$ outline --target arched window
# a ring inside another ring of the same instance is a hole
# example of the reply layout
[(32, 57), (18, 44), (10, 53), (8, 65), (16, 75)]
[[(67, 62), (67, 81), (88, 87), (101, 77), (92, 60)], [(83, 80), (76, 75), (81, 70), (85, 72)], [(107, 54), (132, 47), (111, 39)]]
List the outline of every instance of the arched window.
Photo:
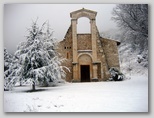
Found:
[(90, 27), (90, 20), (89, 19), (85, 17), (82, 17), (78, 19), (77, 24), (77, 34), (90, 33), (92, 32), (89, 30), (91, 30)]

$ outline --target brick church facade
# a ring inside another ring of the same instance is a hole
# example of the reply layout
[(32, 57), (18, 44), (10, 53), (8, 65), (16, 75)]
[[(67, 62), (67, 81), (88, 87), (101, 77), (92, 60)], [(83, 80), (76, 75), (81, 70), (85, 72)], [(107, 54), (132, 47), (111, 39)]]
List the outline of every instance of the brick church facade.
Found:
[[(117, 46), (121, 43), (120, 42), (113, 40), (100, 37), (96, 24), (95, 17), (96, 19), (97, 12), (89, 10), (83, 8), (83, 9), (78, 10), (70, 13), (71, 20), (71, 24), (63, 40), (59, 43), (58, 47), (58, 51), (63, 58), (66, 58), (66, 61), (63, 62), (62, 65), (67, 67), (71, 70), (70, 71), (66, 71), (66, 81), (71, 82), (82, 82), (99, 81), (103, 81), (107, 80), (110, 76), (109, 72), (109, 68), (114, 67), (120, 69), (119, 60), (118, 50)], [(90, 21), (91, 33), (87, 34), (77, 34), (77, 20), (81, 17), (87, 17)]]

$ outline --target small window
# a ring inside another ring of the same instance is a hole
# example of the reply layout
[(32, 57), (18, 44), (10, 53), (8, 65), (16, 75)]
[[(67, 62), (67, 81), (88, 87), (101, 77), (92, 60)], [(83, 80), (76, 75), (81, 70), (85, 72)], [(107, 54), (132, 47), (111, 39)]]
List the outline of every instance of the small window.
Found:
[(63, 48), (66, 49), (66, 47)]
[(65, 58), (69, 59), (69, 53), (67, 51), (67, 57)]
[(71, 50), (71, 47), (70, 48)]

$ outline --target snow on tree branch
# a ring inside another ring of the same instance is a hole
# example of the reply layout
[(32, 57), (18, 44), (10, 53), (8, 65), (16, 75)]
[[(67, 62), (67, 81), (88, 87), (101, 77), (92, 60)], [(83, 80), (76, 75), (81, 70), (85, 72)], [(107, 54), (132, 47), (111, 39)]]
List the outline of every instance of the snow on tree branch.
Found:
[[(45, 86), (49, 86), (51, 82), (57, 82), (61, 80), (65, 75), (65, 72), (61, 66), (61, 60), (58, 56), (58, 54), (55, 49), (57, 42), (55, 38), (53, 38), (53, 32), (50, 27), (49, 22), (44, 22), (42, 26), (39, 28), (37, 24), (37, 20), (34, 22), (32, 22), (32, 26), (28, 29), (29, 35), (25, 37), (28, 39), (24, 42), (21, 42), (18, 47), (16, 52), (15, 53), (15, 57), (17, 57), (17, 61), (15, 62), (16, 68), (14, 71), (12, 70), (14, 73), (14, 75), (10, 75), (11, 80), (10, 81), (13, 86), (12, 81), (15, 83), (19, 82), (23, 83), (25, 82), (31, 84), (32, 84), (32, 89), (35, 90), (35, 85), (39, 85), (40, 84)], [(15, 79), (12, 78), (14, 77)]]

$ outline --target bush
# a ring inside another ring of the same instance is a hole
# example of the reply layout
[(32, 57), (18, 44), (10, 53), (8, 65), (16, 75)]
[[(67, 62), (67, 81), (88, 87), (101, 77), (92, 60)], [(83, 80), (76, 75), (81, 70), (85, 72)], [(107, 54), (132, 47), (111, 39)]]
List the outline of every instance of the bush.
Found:
[(112, 66), (109, 70), (111, 77), (109, 80), (112, 81), (120, 81), (124, 80), (124, 74), (120, 72), (117, 68), (113, 67)]

